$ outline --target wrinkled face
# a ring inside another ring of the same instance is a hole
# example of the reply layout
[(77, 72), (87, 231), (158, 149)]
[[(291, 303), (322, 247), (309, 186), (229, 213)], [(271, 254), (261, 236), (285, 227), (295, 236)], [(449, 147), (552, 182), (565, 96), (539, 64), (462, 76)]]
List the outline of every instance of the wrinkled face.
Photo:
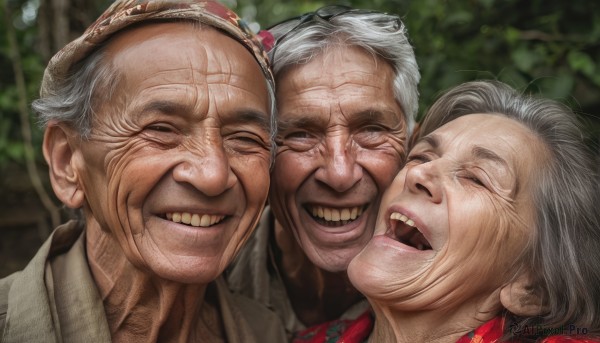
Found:
[(370, 298), (407, 310), (451, 307), (478, 296), (489, 296), (515, 273), (514, 265), (533, 233), (534, 213), (531, 191), (537, 169), (541, 166), (546, 150), (537, 137), (520, 123), (500, 115), (473, 114), (464, 116), (450, 122), (419, 141), (409, 154), (406, 165), (397, 176), (383, 198), (374, 237), (360, 254), (350, 264), (348, 271), (353, 284)]
[(295, 66), (278, 76), (277, 100), (278, 104), (278, 148), (269, 198), (275, 216), (285, 229), (291, 231), (310, 260), (321, 268), (330, 271), (343, 271), (354, 256), (361, 250), (371, 237), (382, 193), (392, 181), (405, 157), (406, 128), (402, 111), (393, 94), (393, 69), (386, 62), (356, 47), (335, 47), (316, 57), (307, 64)]
[(163, 23), (135, 28), (115, 38), (108, 47), (108, 57), (123, 77), (111, 102), (101, 106), (94, 121), (91, 139), (82, 143), (78, 164), (86, 197), (88, 218), (98, 222), (102, 229), (115, 237), (129, 260), (137, 266), (163, 278), (181, 282), (209, 282), (222, 272), (251, 232), (259, 216), (268, 193), (270, 164), (268, 95), (265, 80), (257, 63), (246, 49), (229, 37), (210, 28), (199, 28), (183, 23)]

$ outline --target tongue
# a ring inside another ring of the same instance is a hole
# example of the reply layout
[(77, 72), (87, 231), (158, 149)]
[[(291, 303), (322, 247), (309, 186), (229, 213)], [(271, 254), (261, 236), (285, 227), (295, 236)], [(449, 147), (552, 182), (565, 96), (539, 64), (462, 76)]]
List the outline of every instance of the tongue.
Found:
[(396, 229), (395, 233), (398, 241), (404, 244), (415, 248), (421, 250), (431, 249), (429, 242), (425, 238), (422, 233), (415, 228), (402, 223)]

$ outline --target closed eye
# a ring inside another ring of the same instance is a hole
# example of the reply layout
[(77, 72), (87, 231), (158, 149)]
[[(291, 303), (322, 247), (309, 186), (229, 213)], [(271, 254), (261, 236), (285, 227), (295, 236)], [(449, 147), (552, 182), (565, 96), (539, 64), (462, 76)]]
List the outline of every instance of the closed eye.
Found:
[(173, 128), (167, 125), (158, 124), (154, 124), (146, 127), (146, 129), (153, 131), (160, 132), (165, 132), (165, 133), (174, 131)]
[(362, 127), (361, 131), (368, 132), (376, 132), (389, 131), (389, 129), (379, 125), (370, 125)]
[(484, 171), (479, 168), (468, 168), (470, 169), (465, 169), (457, 171), (457, 177), (458, 177), (466, 181), (475, 186), (487, 188), (488, 184), (485, 171)]
[(244, 134), (240, 133), (238, 134), (232, 135), (231, 138), (243, 143), (248, 144), (252, 144), (262, 146), (266, 146), (267, 144), (265, 141), (258, 136), (248, 133)]
[(285, 135), (285, 139), (302, 139), (311, 138), (312, 136), (311, 134), (306, 131), (294, 131), (296, 132), (292, 132)]
[(407, 159), (407, 163), (412, 162), (426, 163), (431, 161), (431, 160), (427, 155), (423, 154), (410, 154)]
[(283, 132), (276, 140), (278, 147), (281, 148), (285, 147), (299, 152), (307, 151), (315, 147), (320, 141), (320, 137), (311, 132), (304, 130), (296, 130), (298, 131)]
[(251, 154), (260, 153), (271, 148), (267, 135), (262, 135), (254, 131), (248, 130), (249, 131), (237, 131), (229, 133), (225, 133), (223, 137), (225, 146), (229, 151), (244, 154)]
[(485, 186), (483, 182), (478, 178), (474, 176), (467, 176), (466, 179), (475, 184), (481, 186)]

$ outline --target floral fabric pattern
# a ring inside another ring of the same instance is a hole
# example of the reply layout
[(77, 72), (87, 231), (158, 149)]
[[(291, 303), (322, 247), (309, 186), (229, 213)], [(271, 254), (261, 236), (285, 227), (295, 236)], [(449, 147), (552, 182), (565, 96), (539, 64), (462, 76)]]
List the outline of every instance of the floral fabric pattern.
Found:
[[(344, 320), (336, 320), (315, 326), (309, 328), (296, 334), (292, 342), (297, 343), (360, 343), (367, 342), (373, 328), (374, 318), (372, 313), (369, 310), (354, 321)], [(533, 341), (540, 343), (600, 343), (600, 340), (587, 337), (583, 335), (575, 335), (563, 334), (540, 337), (525, 336), (517, 337), (524, 333), (521, 332), (513, 338), (508, 340), (500, 340), (504, 336), (506, 327), (505, 318), (501, 317), (496, 317), (460, 338), (456, 343), (495, 343), (499, 342), (512, 343), (517, 343)]]
[(353, 320), (336, 320), (319, 325), (311, 327), (303, 331), (296, 333), (291, 343), (332, 343), (336, 342), (343, 343), (359, 343), (366, 342), (373, 328), (374, 318), (370, 310)]

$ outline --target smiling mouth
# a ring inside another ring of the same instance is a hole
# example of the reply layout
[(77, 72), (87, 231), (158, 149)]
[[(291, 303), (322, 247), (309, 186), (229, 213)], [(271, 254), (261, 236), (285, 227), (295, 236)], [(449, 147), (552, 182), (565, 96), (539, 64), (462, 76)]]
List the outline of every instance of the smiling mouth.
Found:
[(187, 225), (195, 227), (209, 227), (218, 224), (223, 221), (227, 217), (224, 215), (196, 214), (184, 212), (173, 212), (171, 213), (166, 213), (164, 218), (170, 221)]
[(422, 251), (427, 250), (432, 250), (431, 245), (420, 231), (415, 225), (414, 221), (405, 215), (398, 212), (393, 212), (390, 216), (390, 220), (392, 225), (391, 227), (389, 236), (397, 241), (401, 243)]
[(312, 217), (315, 221), (324, 226), (337, 227), (346, 225), (358, 219), (363, 213), (366, 206), (358, 206), (346, 208), (334, 208), (319, 206), (307, 206), (306, 210)]

